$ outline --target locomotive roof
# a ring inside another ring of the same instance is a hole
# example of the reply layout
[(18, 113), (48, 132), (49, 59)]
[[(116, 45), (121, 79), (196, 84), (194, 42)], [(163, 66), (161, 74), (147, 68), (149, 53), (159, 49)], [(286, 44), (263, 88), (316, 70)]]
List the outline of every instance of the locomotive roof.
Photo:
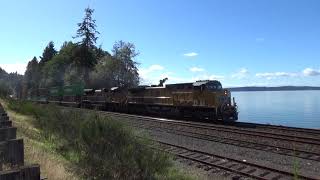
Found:
[(171, 88), (184, 86), (184, 87), (188, 86), (192, 87), (193, 86), (199, 86), (207, 84), (217, 84), (221, 85), (221, 83), (219, 81), (215, 80), (199, 80), (201, 81), (197, 81), (193, 83), (184, 83), (170, 84), (166, 85), (166, 87)]
[(160, 88), (179, 89), (193, 89), (191, 88), (195, 87), (208, 84), (216, 84), (221, 86), (221, 83), (219, 81), (215, 80), (200, 80), (202, 81), (198, 81), (191, 83), (184, 83), (168, 84), (164, 87), (155, 86), (155, 87), (150, 86), (146, 86), (144, 85), (129, 89), (129, 91), (133, 92), (140, 91), (146, 89), (156, 89)]

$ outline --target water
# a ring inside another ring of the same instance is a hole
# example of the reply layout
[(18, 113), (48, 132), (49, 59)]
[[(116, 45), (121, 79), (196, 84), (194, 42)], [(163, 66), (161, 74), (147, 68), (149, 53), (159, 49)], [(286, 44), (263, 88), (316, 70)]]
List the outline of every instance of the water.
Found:
[(254, 91), (252, 92), (232, 92), (232, 96), (235, 97), (239, 110), (239, 121), (244, 122), (249, 122), (279, 125), (308, 128), (313, 128), (320, 129), (320, 91)]

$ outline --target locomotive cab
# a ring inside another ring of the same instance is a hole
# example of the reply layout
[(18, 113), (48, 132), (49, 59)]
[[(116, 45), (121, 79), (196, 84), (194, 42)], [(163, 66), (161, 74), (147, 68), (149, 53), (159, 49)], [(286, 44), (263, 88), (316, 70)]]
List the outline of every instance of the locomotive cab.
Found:
[(217, 117), (216, 119), (220, 119), (224, 121), (234, 121), (238, 119), (238, 117), (237, 106), (233, 98), (233, 103), (232, 105), (231, 98), (231, 94), (229, 90), (227, 89), (223, 89), (221, 83), (218, 81), (211, 81), (208, 80), (204, 81), (198, 81), (194, 83), (193, 82), (194, 90), (194, 106), (204, 106), (213, 108)]

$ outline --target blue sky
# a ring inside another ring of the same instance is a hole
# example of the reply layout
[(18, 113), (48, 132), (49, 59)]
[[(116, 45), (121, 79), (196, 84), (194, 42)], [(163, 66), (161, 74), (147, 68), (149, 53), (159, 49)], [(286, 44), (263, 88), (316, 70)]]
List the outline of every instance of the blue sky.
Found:
[(192, 0), (135, 0), (88, 0), (68, 1), (58, 0), (54, 1), (40, 0), (3, 0), (0, 7), (0, 20), (2, 30), (0, 34), (0, 66), (9, 72), (13, 71), (24, 72), (26, 64), (34, 56), (40, 56), (47, 43), (53, 40), (58, 50), (64, 41), (73, 40), (77, 27), (84, 14), (83, 10), (89, 5), (95, 9), (94, 15), (100, 33), (97, 45), (102, 44), (103, 48), (110, 51), (114, 42), (118, 40), (128, 41), (135, 44), (140, 53), (136, 60), (140, 63), (139, 72), (143, 80), (143, 84), (157, 83), (160, 78), (169, 77), (168, 83), (183, 82), (189, 82), (201, 79), (218, 79), (227, 87), (233, 86), (264, 85), (268, 86), (289, 85), (309, 85), (320, 86), (320, 1), (316, 0), (231, 0), (204, 0), (200, 1)]

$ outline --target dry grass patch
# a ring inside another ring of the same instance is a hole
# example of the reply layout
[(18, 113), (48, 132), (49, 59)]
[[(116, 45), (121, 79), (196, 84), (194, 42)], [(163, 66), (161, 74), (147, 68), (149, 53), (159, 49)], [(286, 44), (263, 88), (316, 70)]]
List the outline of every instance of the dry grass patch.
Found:
[(58, 154), (53, 151), (43, 140), (38, 129), (34, 127), (32, 122), (34, 121), (33, 117), (19, 114), (9, 110), (6, 103), (1, 100), (1, 103), (4, 107), (9, 116), (11, 121), (13, 121), (13, 126), (17, 128), (17, 136), (24, 139), (25, 164), (39, 164), (41, 172), (41, 177), (46, 177), (51, 180), (69, 180), (80, 179), (74, 174), (73, 174), (71, 169), (72, 165)]
[(79, 179), (73, 174), (72, 174), (69, 168), (70, 164), (64, 160), (54, 153), (47, 150), (43, 145), (36, 142), (28, 138), (24, 138), (25, 150), (25, 158), (26, 162), (33, 164), (35, 163), (40, 164), (41, 173), (42, 177), (48, 177), (48, 179), (57, 180), (68, 180)]

